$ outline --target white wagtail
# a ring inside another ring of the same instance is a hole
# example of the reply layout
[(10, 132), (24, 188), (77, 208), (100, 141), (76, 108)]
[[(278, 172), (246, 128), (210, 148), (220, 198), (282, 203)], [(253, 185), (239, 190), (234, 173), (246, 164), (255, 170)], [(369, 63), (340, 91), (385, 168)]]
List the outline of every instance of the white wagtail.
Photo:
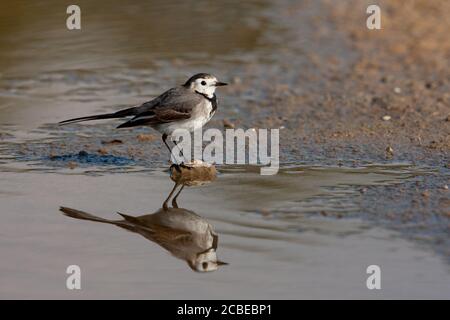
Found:
[(66, 120), (58, 124), (66, 124), (92, 120), (109, 119), (132, 117), (130, 120), (118, 126), (117, 128), (125, 128), (139, 126), (149, 126), (155, 129), (161, 133), (163, 142), (171, 153), (171, 149), (166, 140), (177, 129), (185, 129), (191, 132), (201, 127), (209, 121), (215, 113), (218, 105), (218, 101), (215, 93), (216, 87), (227, 85), (226, 83), (218, 81), (216, 77), (206, 73), (198, 73), (187, 80), (185, 84), (170, 89), (152, 100), (139, 105), (112, 113), (88, 116)]

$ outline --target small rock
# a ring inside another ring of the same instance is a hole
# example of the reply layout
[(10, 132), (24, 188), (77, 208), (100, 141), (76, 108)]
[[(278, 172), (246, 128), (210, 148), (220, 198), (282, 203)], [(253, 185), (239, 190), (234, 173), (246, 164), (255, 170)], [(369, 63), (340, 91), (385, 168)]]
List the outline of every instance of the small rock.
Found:
[(444, 190), (448, 190), (449, 188), (449, 186), (448, 185), (444, 185), (443, 188)]
[(438, 147), (438, 142), (433, 140), (433, 142), (432, 140), (428, 146), (428, 148), (433, 149), (437, 149)]
[(391, 116), (387, 115), (384, 115), (382, 118), (383, 121), (387, 121), (391, 120)]
[(422, 196), (427, 198), (431, 195), (430, 194), (427, 190), (423, 192), (422, 191)]
[(83, 150), (79, 152), (78, 155), (78, 156), (83, 157), (89, 156), (87, 155), (89, 154), (85, 151)]
[(372, 107), (373, 106), (378, 106), (385, 109), (386, 107), (387, 109), (388, 105), (386, 101), (383, 98), (379, 97), (373, 97), (371, 100)]
[(143, 142), (153, 141), (157, 139), (156, 138), (154, 135), (148, 134), (140, 134), (136, 137), (138, 141)]
[(400, 94), (401, 92), (401, 88), (397, 87), (395, 87), (394, 90), (395, 93)]
[(224, 119), (223, 122), (224, 128), (227, 129), (234, 129), (235, 127), (235, 125), (233, 123), (226, 119)]
[(108, 152), (105, 148), (101, 148), (97, 150), (99, 154), (100, 153), (101, 155), (105, 155), (109, 153)]
[(386, 152), (389, 156), (393, 156), (394, 152), (393, 148), (391, 146), (387, 146), (386, 148)]
[(123, 142), (122, 140), (118, 139), (112, 139), (114, 140), (106, 141), (102, 141), (101, 143), (105, 145), (110, 144), (122, 144)]
[(445, 120), (445, 121), (450, 122), (450, 115), (448, 115)]
[(76, 168), (77, 167), (77, 163), (72, 161), (70, 162), (68, 162), (67, 167), (72, 170)]

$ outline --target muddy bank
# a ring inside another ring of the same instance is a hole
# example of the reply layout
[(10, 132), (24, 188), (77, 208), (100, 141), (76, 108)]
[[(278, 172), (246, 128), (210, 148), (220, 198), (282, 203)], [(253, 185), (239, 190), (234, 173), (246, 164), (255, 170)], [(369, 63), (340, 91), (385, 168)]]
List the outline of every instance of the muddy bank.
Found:
[[(448, 65), (450, 54), (449, 22), (450, 4), (445, 1), (416, 1), (407, 3), (399, 1), (377, 1), (382, 10), (382, 30), (372, 31), (365, 27), (365, 9), (369, 3), (365, 1), (323, 1), (323, 8), (327, 8), (326, 13), (317, 18), (320, 22), (314, 37), (319, 41), (337, 36), (323, 20), (331, 21), (338, 31), (344, 48), (353, 54), (342, 54), (342, 50), (325, 57), (310, 51), (312, 61), (321, 76), (302, 72), (302, 76), (277, 91), (273, 91), (267, 104), (272, 110), (272, 115), (262, 121), (262, 126), (278, 125), (286, 127), (282, 140), (285, 152), (293, 154), (301, 161), (314, 161), (342, 163), (350, 165), (372, 161), (383, 163), (401, 161), (436, 168), (436, 174), (432, 177), (420, 178), (399, 188), (374, 188), (364, 195), (361, 213), (369, 213), (367, 217), (385, 225), (392, 225), (393, 220), (400, 221), (396, 226), (412, 237), (425, 238), (448, 257), (448, 245), (450, 221), (450, 208), (448, 187), (450, 168), (450, 80)], [(299, 95), (291, 89), (303, 86), (305, 81), (319, 82), (322, 86)]]

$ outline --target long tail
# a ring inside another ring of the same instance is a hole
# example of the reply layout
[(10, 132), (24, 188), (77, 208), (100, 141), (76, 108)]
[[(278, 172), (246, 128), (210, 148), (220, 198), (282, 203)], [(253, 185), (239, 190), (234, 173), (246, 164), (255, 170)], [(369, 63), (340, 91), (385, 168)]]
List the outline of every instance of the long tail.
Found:
[(105, 114), (89, 116), (82, 117), (76, 118), (71, 119), (59, 122), (60, 126), (61, 125), (80, 122), (92, 120), (109, 119), (116, 118), (113, 113), (110, 114)]
[(60, 125), (64, 125), (67, 124), (80, 122), (94, 120), (121, 118), (122, 118), (136, 115), (139, 109), (138, 108), (140, 107), (133, 107), (129, 108), (112, 113), (102, 114), (75, 118), (59, 122)]
[(116, 221), (110, 220), (95, 216), (85, 212), (70, 208), (64, 207), (60, 207), (60, 211), (64, 213), (67, 216), (78, 219), (85, 220), (94, 221), (104, 223), (115, 224), (118, 222)]

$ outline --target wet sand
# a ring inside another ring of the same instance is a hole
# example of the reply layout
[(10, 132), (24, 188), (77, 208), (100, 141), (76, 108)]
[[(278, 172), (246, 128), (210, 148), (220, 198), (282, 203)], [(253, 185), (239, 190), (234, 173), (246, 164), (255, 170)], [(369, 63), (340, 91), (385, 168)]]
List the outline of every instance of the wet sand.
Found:
[[(445, 1), (417, 1), (406, 4), (399, 1), (377, 1), (382, 9), (382, 31), (370, 31), (365, 28), (366, 1), (304, 1), (232, 3), (178, 7), (173, 2), (153, 1), (124, 7), (80, 2), (87, 17), (81, 33), (73, 34), (64, 29), (65, 12), (53, 0), (33, 5), (34, 17), (45, 16), (45, 20), (28, 17), (21, 1), (0, 13), (0, 173), (1, 233), (0, 298), (436, 298), (449, 298), (450, 217), (449, 186), (450, 82), (448, 75), (449, 40), (447, 35), (449, 6)], [(209, 275), (197, 274), (153, 243), (118, 228), (69, 219), (57, 212), (61, 204), (112, 219), (117, 211), (135, 215), (157, 211), (172, 186), (167, 174), (167, 155), (156, 133), (149, 129), (115, 130), (116, 122), (101, 122), (59, 127), (54, 123), (68, 118), (115, 110), (147, 100), (170, 87), (183, 82), (189, 74), (207, 71), (233, 84), (219, 93), (219, 112), (207, 127), (223, 128), (223, 119), (243, 128), (280, 128), (282, 173), (274, 177), (261, 178), (252, 167), (220, 166), (218, 180), (208, 186), (187, 188), (180, 196), (180, 204), (207, 219), (220, 235), (219, 255), (230, 264)], [(65, 289), (65, 269), (70, 263), (82, 266), (82, 291), (75, 292)], [(370, 263), (382, 266), (382, 291), (367, 291), (365, 269)], [(189, 29), (193, 18), (206, 12), (207, 20), (187, 37), (179, 37), (179, 29)], [(160, 21), (161, 12), (173, 18), (156, 27), (148, 15)]]

